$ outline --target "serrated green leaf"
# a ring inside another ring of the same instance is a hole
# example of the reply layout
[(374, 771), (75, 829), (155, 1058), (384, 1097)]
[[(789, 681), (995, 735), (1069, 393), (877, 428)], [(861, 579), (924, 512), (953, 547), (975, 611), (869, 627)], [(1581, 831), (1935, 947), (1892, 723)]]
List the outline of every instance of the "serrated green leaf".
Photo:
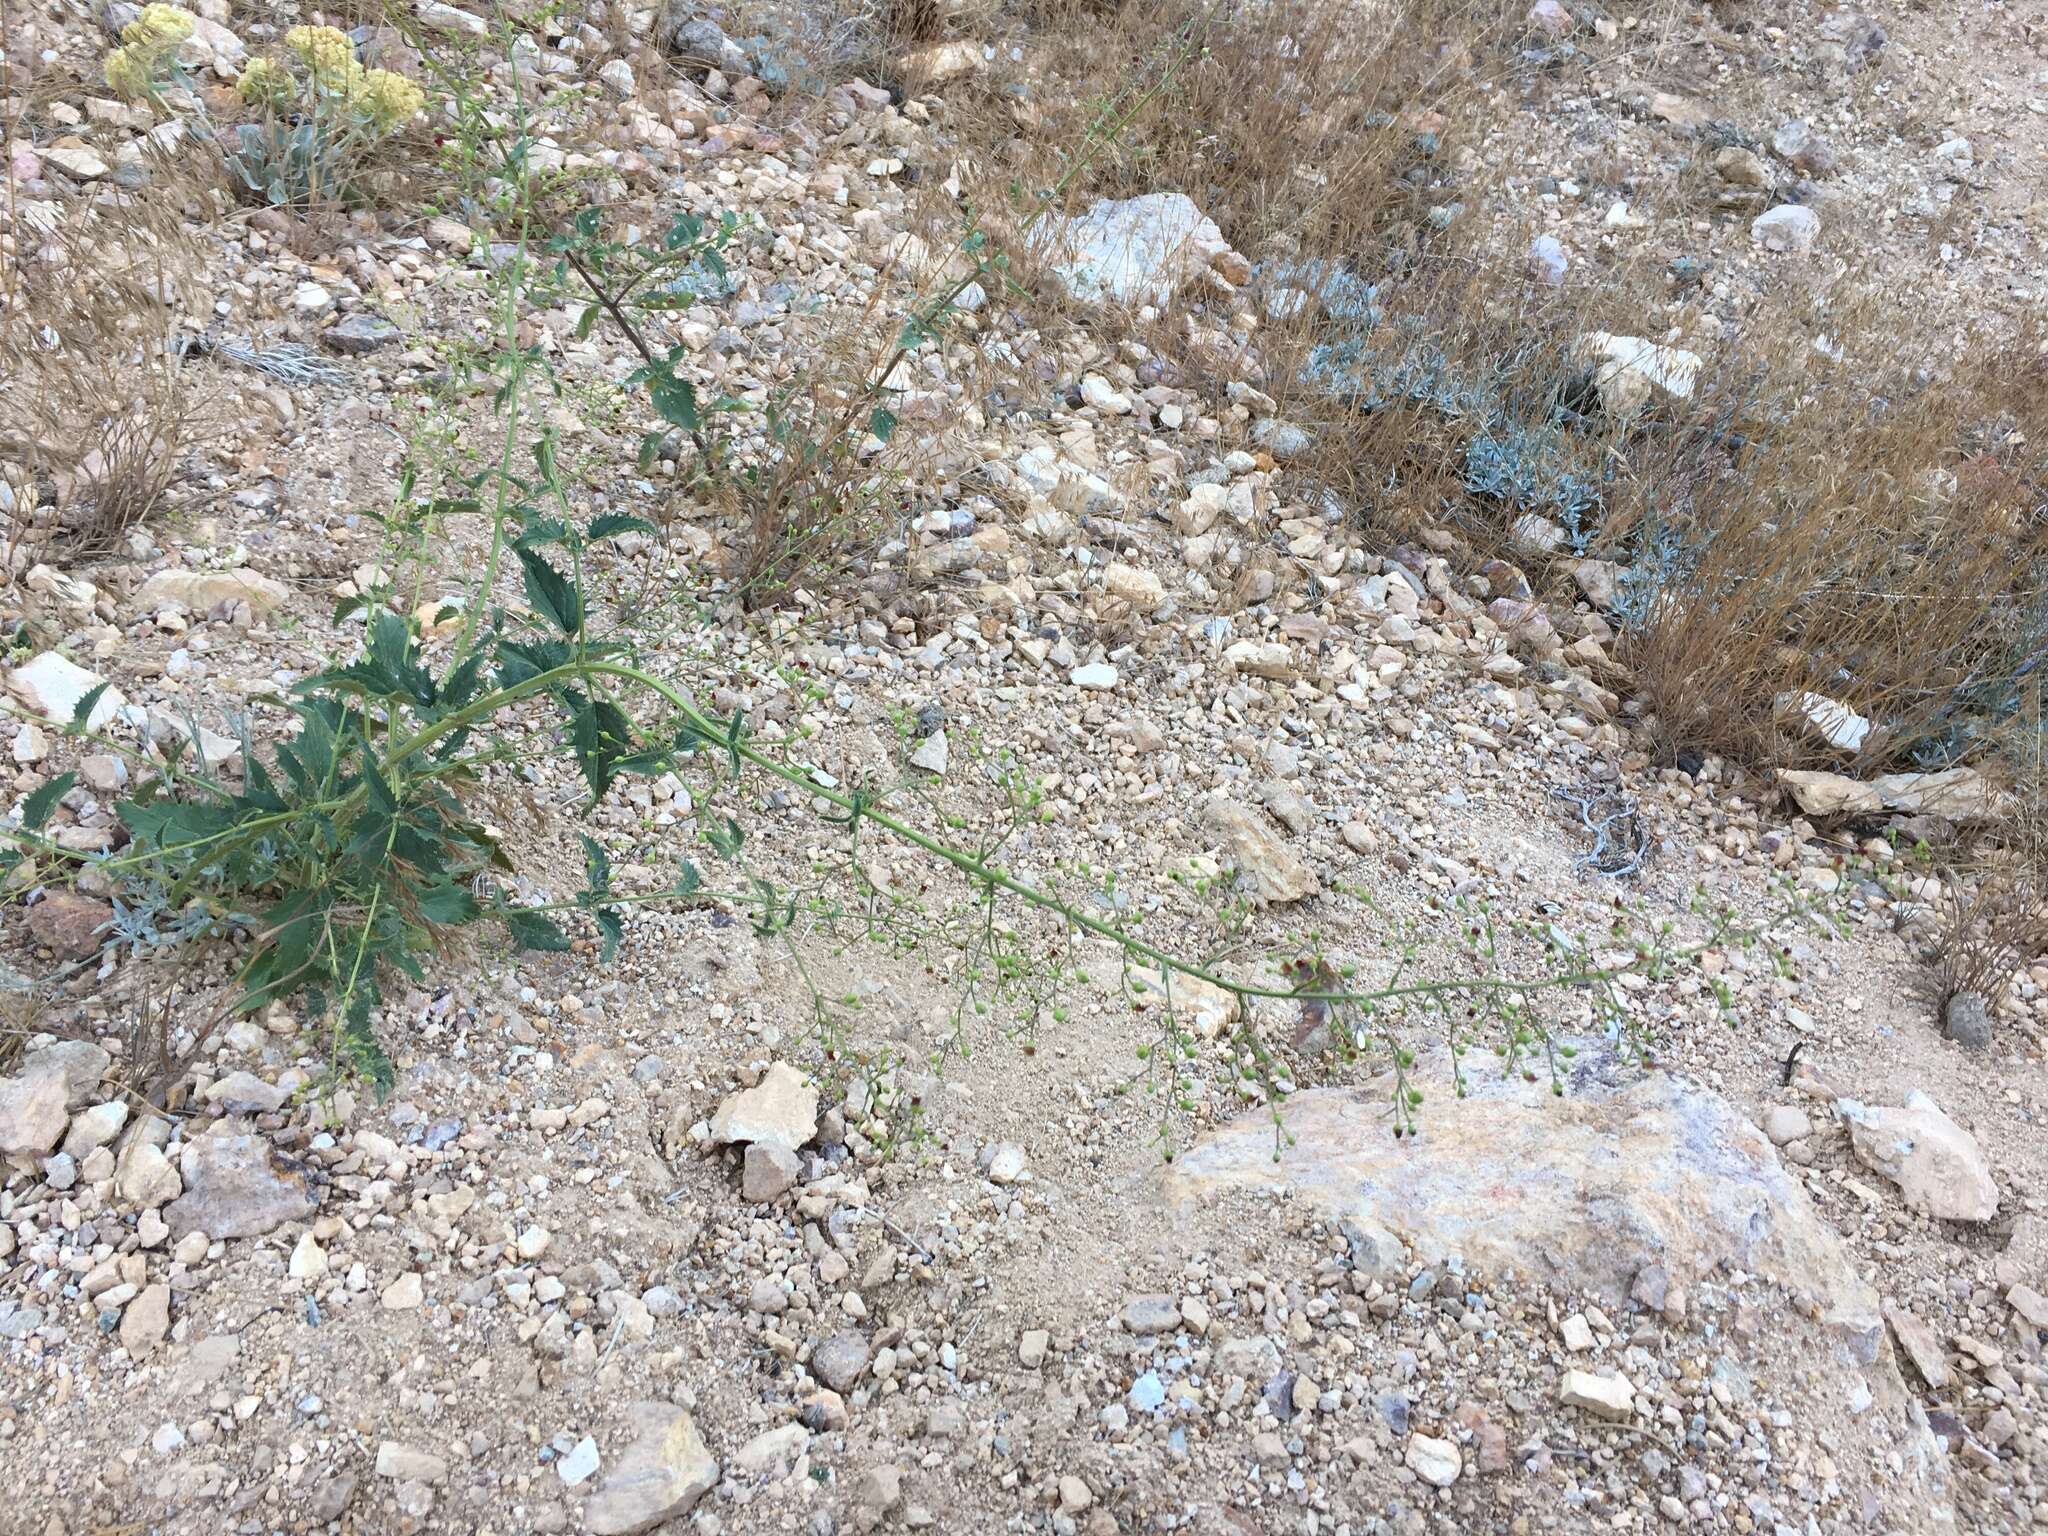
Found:
[(447, 928), (470, 922), (483, 913), (483, 909), (467, 888), (460, 885), (422, 885), (416, 896), (420, 905), (420, 917), (432, 924), (441, 924)]
[(31, 833), (40, 832), (61, 798), (76, 783), (77, 773), (68, 771), (46, 783), (30, 794), (25, 801), (22, 817), (22, 828)]
[(115, 811), (136, 842), (147, 848), (168, 852), (212, 840), (232, 831), (238, 820), (232, 805), (182, 802), (160, 797), (146, 802), (139, 799), (118, 804)]
[(514, 541), (514, 548), (530, 550), (566, 541), (568, 532), (566, 525), (558, 519), (533, 516), (524, 520), (520, 532)]
[(109, 681), (102, 681), (82, 696), (75, 707), (67, 727), (68, 732), (75, 734), (89, 729), (93, 714), (99, 703), (111, 685)]
[(890, 441), (898, 422), (897, 416), (884, 407), (877, 406), (871, 413), (869, 420), (869, 430), (873, 436), (885, 444)]
[(723, 857), (730, 858), (736, 856), (745, 840), (744, 830), (736, 820), (729, 816), (714, 818), (707, 818), (703, 830), (704, 839)]
[(395, 814), (399, 807), (398, 798), (374, 761), (366, 756), (363, 765), (363, 780), (368, 793), (369, 803), (378, 810), (387, 814)]
[(617, 777), (618, 766), (637, 746), (631, 719), (607, 699), (590, 700), (570, 689), (567, 694), (572, 710), (570, 724), (571, 744), (583, 774), (592, 791), (594, 801), (604, 795)]
[(610, 867), (608, 857), (600, 844), (587, 834), (578, 834), (584, 851), (588, 894), (600, 898), (608, 894), (610, 889)]
[(619, 912), (612, 908), (605, 907), (594, 909), (593, 914), (602, 938), (601, 960), (603, 964), (610, 965), (616, 957), (623, 935), (623, 923)]
[(567, 952), (571, 947), (571, 941), (549, 917), (530, 908), (503, 907), (500, 913), (516, 946), (523, 949), (547, 952)]
[(650, 399), (658, 415), (664, 420), (687, 431), (695, 431), (701, 424), (694, 386), (690, 381), (678, 378), (672, 373), (666, 372), (649, 379)]
[(655, 532), (654, 524), (645, 519), (632, 514), (608, 513), (594, 518), (588, 527), (587, 538), (593, 542), (628, 532)]
[(565, 665), (569, 658), (568, 648), (559, 641), (547, 640), (522, 641), (502, 637), (498, 643), (499, 675), (501, 687), (510, 688)]
[(530, 549), (516, 547), (515, 551), (525, 571), (525, 591), (529, 602), (536, 610), (552, 620), (566, 637), (573, 637), (581, 630), (582, 606), (580, 595), (570, 581), (541, 555)]
[(376, 1038), (369, 1019), (379, 1000), (379, 989), (373, 977), (359, 977), (349, 999), (343, 1027), (343, 1042), (354, 1070), (370, 1085), (374, 1100), (381, 1105), (395, 1086), (395, 1070), (389, 1057)]

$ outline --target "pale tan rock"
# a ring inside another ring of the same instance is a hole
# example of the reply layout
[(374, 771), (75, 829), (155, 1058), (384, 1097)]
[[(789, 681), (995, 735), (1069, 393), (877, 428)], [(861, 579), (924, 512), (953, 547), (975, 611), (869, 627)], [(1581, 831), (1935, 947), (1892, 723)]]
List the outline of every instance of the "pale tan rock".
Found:
[(278, 581), (245, 568), (228, 571), (204, 571), (175, 568), (152, 575), (136, 593), (135, 604), (150, 613), (171, 606), (192, 614), (204, 614), (223, 603), (245, 602), (258, 614), (268, 614), (283, 604), (290, 596), (290, 589)]

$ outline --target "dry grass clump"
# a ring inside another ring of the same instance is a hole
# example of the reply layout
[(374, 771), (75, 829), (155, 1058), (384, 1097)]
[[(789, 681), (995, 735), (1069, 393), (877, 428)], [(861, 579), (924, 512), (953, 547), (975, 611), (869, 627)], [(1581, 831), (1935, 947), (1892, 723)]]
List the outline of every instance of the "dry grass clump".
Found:
[[(1730, 349), (1683, 425), (1657, 442), (1629, 445), (1614, 516), (1602, 534), (1613, 554), (1631, 559), (1641, 593), (1624, 650), (1663, 743), (1780, 762), (1857, 760), (1866, 767), (1937, 767), (1993, 749), (2048, 647), (2041, 564), (2048, 551), (2048, 362), (2034, 336), (1930, 337), (1871, 294), (1824, 328), (1788, 315), (1755, 350)], [(1827, 747), (1795, 700), (1808, 694), (1837, 701), (1873, 723), (1858, 748)]]
[(10, 571), (42, 559), (91, 557), (120, 547), (125, 534), (161, 506), (180, 476), (182, 463), (216, 428), (215, 391), (185, 359), (180, 342), (184, 317), (205, 314), (204, 259), (185, 220), (185, 199), (211, 195), (158, 164), (145, 189), (20, 219), (0, 288), (0, 428), (0, 472), (6, 480), (5, 565)]

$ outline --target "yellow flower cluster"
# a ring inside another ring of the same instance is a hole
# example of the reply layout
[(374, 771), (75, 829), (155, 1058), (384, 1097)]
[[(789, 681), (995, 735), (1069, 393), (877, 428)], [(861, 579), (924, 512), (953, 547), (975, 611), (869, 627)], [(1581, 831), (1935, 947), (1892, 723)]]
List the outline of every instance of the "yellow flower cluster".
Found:
[(426, 102), (424, 92), (416, 82), (398, 73), (381, 69), (364, 71), (361, 79), (360, 102), (369, 116), (373, 129), (380, 134), (387, 133), (407, 122), (421, 110)]
[[(337, 100), (361, 116), (367, 127), (379, 137), (392, 131), (414, 117), (426, 104), (423, 89), (408, 77), (383, 69), (364, 69), (356, 60), (347, 35), (331, 27), (297, 26), (286, 32), (285, 46), (300, 63), (323, 99)], [(293, 70), (273, 58), (256, 58), (246, 66), (236, 88), (245, 104), (280, 109), (288, 107), (299, 92)]]
[(122, 33), (123, 42), (132, 46), (158, 46), (179, 44), (193, 35), (195, 19), (192, 14), (174, 4), (152, 3), (145, 6), (137, 19), (127, 24)]
[(193, 34), (195, 20), (192, 14), (173, 4), (152, 3), (122, 29), (123, 46), (111, 50), (103, 66), (106, 82), (119, 96), (137, 100), (153, 97), (171, 82), (176, 49)]
[(285, 37), (286, 47), (301, 61), (320, 85), (351, 95), (350, 89), (362, 72), (355, 59), (353, 45), (347, 35), (333, 27), (314, 27), (301, 25), (290, 28)]
[(117, 96), (132, 100), (139, 100), (151, 95), (155, 82), (151, 61), (142, 51), (125, 47), (117, 47), (108, 54), (103, 67), (105, 81)]
[(236, 84), (237, 95), (245, 104), (280, 107), (288, 102), (293, 92), (293, 83), (289, 72), (272, 59), (258, 56), (248, 62)]

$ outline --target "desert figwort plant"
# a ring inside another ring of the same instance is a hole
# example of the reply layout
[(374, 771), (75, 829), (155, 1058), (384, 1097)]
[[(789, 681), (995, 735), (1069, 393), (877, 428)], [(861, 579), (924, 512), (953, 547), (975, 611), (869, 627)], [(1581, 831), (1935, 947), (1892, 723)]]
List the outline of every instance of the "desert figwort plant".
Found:
[[(554, 258), (553, 284), (583, 304), (576, 331), (579, 340), (588, 337), (600, 318), (608, 318), (639, 356), (642, 364), (626, 380), (629, 387), (645, 387), (651, 406), (667, 426), (687, 435), (698, 457), (691, 479), (709, 480), (724, 472), (730, 449), (719, 420), (746, 406), (731, 396), (702, 401), (686, 366), (688, 348), (680, 343), (659, 349), (652, 338), (650, 321), (661, 314), (687, 309), (709, 297), (724, 297), (734, 286), (722, 255), (742, 225), (730, 210), (709, 221), (689, 211), (676, 215), (657, 244), (624, 242), (608, 236), (600, 208), (581, 209), (567, 228), (551, 237), (543, 249)], [(663, 452), (669, 434), (654, 430), (643, 437), (639, 458), (644, 471)]]
[[(838, 927), (887, 942), (943, 944), (959, 954), (964, 1016), (1012, 1006), (1061, 1022), (1060, 987), (1087, 979), (1078, 950), (1102, 943), (1130, 975), (1146, 970), (1173, 1007), (1175, 989), (1200, 984), (1236, 999), (1232, 1070), (1248, 1092), (1278, 1102), (1292, 1083), (1284, 1055), (1258, 1031), (1252, 1005), (1282, 1001), (1346, 1051), (1385, 1047), (1394, 1062), (1394, 1129), (1407, 1133), (1421, 1097), (1403, 1027), (1412, 1009), (1442, 1017), (1485, 1003), (1460, 1031), (1492, 1030), (1511, 1066), (1548, 1041), (1532, 1000), (1582, 988), (1614, 1001), (1600, 1016), (1620, 1034), (1639, 1028), (1619, 997), (1620, 977), (1664, 971), (1737, 932), (1732, 915), (1709, 917), (1704, 940), (1683, 946), (1663, 932), (1597, 953), (1588, 945), (1557, 948), (1528, 975), (1508, 973), (1491, 947), (1464, 957), (1451, 977), (1422, 974), (1418, 951), (1404, 953), (1386, 976), (1329, 959), (1312, 940), (1288, 947), (1277, 973), (1246, 979), (1146, 935), (1143, 907), (1124, 898), (1113, 875), (1076, 866), (1031, 879), (1002, 862), (1008, 831), (1039, 811), (1027, 779), (997, 768), (1006, 811), (977, 839), (943, 808), (921, 820), (898, 788), (838, 784), (802, 758), (802, 743), (756, 739), (742, 710), (722, 717), (700, 703), (699, 679), (663, 676), (605, 623), (590, 580), (606, 541), (648, 527), (631, 514), (577, 512), (554, 432), (521, 407), (527, 391), (553, 377), (519, 327), (546, 268), (528, 247), (532, 194), (523, 139), (515, 138), (501, 164), (511, 254), (495, 271), (499, 342), (489, 357), (502, 453), (451, 496), (426, 495), (410, 469), (398, 485), (399, 521), (488, 516), (490, 548), (452, 644), (431, 640), (442, 619), (377, 590), (346, 601), (363, 628), (358, 652), (294, 686), (289, 731), (265, 745), (244, 734), (239, 779), (172, 755), (145, 762), (136, 793), (116, 808), (131, 841), (109, 854), (69, 850), (49, 829), (75, 778), (62, 773), (35, 789), (5, 833), (9, 880), (44, 886), (85, 869), (123, 901), (123, 932), (151, 948), (232, 939), (235, 980), (164, 1082), (227, 1017), (295, 1003), (328, 1029), (335, 1073), (354, 1072), (382, 1093), (394, 1083), (385, 999), (467, 935), (493, 929), (517, 948), (557, 953), (588, 944), (609, 959), (635, 906), (719, 904), (744, 914), (765, 937)], [(509, 852), (482, 812), (494, 780), (551, 746), (574, 762), (595, 808), (632, 776), (686, 776), (697, 808), (695, 835), (727, 877), (714, 882), (689, 858), (660, 890), (620, 892), (605, 847), (583, 835), (582, 889), (556, 902), (522, 899)], [(739, 806), (747, 783), (763, 779), (793, 788), (832, 828), (832, 852), (798, 882), (750, 867)], [(917, 307), (869, 387), (828, 422), (827, 440), (845, 442), (873, 408), (886, 375), (939, 325), (970, 276)], [(964, 895), (943, 904), (875, 883), (866, 856), (880, 850), (954, 877)], [(114, 751), (125, 744), (90, 727), (105, 685), (81, 701), (68, 731)], [(524, 603), (504, 602), (496, 577), (515, 566)], [(1018, 921), (1032, 913), (1055, 937), (1026, 936)], [(707, 237), (701, 225), (673, 248), (688, 251)]]

